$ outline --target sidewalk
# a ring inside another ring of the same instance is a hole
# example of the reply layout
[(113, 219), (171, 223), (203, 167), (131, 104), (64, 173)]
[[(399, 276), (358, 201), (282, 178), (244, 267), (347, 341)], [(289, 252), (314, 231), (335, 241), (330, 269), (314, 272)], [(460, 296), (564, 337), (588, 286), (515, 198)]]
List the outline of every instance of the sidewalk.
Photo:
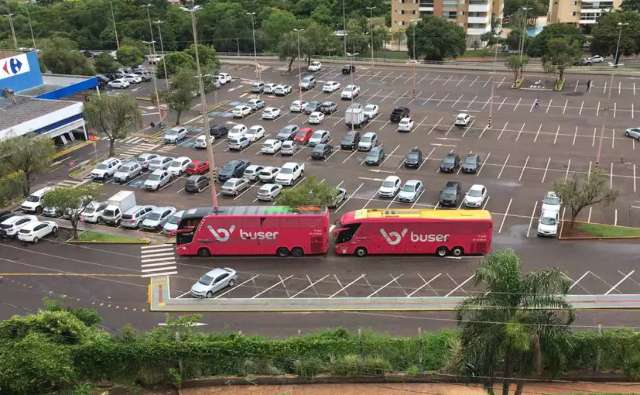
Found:
[[(173, 238), (167, 237), (158, 233), (144, 232), (140, 230), (133, 229), (129, 230), (125, 229), (117, 228), (105, 225), (95, 224), (80, 222), (78, 225), (78, 231), (89, 230), (109, 234), (127, 237), (146, 239), (149, 240), (150, 244), (161, 244), (173, 242)], [(53, 218), (43, 217), (40, 219), (54, 221), (62, 228), (67, 229), (72, 229), (69, 220), (58, 218)]]

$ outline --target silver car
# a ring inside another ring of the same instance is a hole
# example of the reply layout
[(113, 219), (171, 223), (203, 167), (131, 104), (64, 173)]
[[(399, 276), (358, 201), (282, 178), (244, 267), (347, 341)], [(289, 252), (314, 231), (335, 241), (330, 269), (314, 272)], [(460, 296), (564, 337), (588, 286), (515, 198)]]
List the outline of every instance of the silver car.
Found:
[(144, 206), (135, 206), (125, 212), (122, 216), (120, 224), (122, 227), (135, 229), (139, 227), (140, 224), (146, 217), (155, 207), (150, 205), (146, 205)]
[(239, 195), (242, 191), (246, 190), (250, 185), (249, 180), (242, 178), (231, 178), (224, 183), (221, 189), (221, 193), (224, 195), (228, 195), (235, 196)]
[(144, 170), (148, 169), (150, 163), (153, 159), (158, 157), (158, 155), (157, 154), (147, 153), (143, 153), (138, 156), (137, 159), (138, 162)]
[(148, 170), (150, 171), (154, 171), (160, 169), (167, 170), (174, 158), (170, 157), (158, 156), (152, 159), (151, 159), (148, 165)]
[(146, 216), (140, 225), (140, 228), (146, 230), (151, 230), (156, 231), (163, 227), (170, 217), (172, 215), (176, 212), (176, 207), (157, 207), (150, 211)]
[(250, 181), (256, 181), (258, 180), (259, 172), (262, 170), (263, 166), (257, 165), (249, 165), (245, 170), (242, 176)]
[(630, 137), (635, 139), (638, 141), (640, 141), (640, 128), (627, 128), (625, 131), (625, 135), (626, 137)]
[(225, 288), (234, 286), (237, 279), (237, 274), (235, 270), (228, 268), (216, 268), (203, 275), (191, 288), (191, 294), (193, 297), (204, 298), (210, 298), (217, 292)]
[(424, 186), (421, 180), (408, 180), (400, 190), (397, 196), (397, 201), (403, 202), (412, 203), (416, 201), (424, 191)]
[(269, 183), (260, 187), (257, 193), (257, 199), (261, 201), (273, 201), (280, 193), (283, 187), (279, 184)]
[(144, 182), (144, 189), (149, 190), (157, 191), (158, 190), (169, 183), (172, 177), (168, 171), (158, 169), (153, 172)]
[(140, 175), (142, 171), (142, 167), (138, 161), (133, 160), (124, 163), (118, 168), (113, 177), (115, 181), (121, 183), (125, 183), (132, 179), (133, 179)]

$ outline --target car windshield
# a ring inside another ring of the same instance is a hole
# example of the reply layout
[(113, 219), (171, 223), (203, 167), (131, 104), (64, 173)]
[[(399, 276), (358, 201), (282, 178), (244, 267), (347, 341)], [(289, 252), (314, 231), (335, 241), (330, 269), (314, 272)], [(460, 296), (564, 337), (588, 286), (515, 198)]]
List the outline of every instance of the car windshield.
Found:
[(40, 200), (38, 196), (32, 195), (31, 195), (26, 198), (26, 201), (31, 202), (38, 202)]
[(374, 105), (366, 105), (364, 109), (368, 111), (373, 111), (375, 109)]
[(166, 136), (170, 137), (177, 136), (178, 133), (174, 131), (169, 131), (165, 133), (165, 137)]
[(465, 158), (465, 164), (470, 165), (475, 165), (476, 163), (477, 162), (475, 157), (469, 157)]
[(146, 160), (146, 158), (140, 157), (138, 157), (137, 160), (139, 162), (145, 162)]
[(179, 161), (173, 161), (170, 166), (173, 167), (181, 167), (181, 162)]
[(409, 152), (406, 157), (411, 160), (417, 160), (418, 158), (418, 154), (419, 153), (411, 151), (413, 152)]
[(222, 171), (229, 172), (233, 171), (235, 167), (235, 165), (231, 163), (228, 163), (223, 166)]
[(85, 209), (83, 213), (86, 214), (92, 214), (98, 210), (93, 206), (92, 205), (88, 205)]
[(161, 214), (157, 212), (150, 212), (146, 217), (146, 219), (151, 220), (153, 221), (158, 220), (161, 218)]
[(446, 190), (442, 192), (442, 197), (446, 199), (454, 199), (456, 195), (456, 193), (452, 191)]
[(459, 115), (456, 117), (460, 120), (464, 120), (466, 117), (466, 115)]
[(322, 144), (319, 144), (314, 147), (313, 152), (322, 153), (324, 151), (324, 147), (326, 147)]
[(556, 223), (556, 221), (554, 217), (542, 217), (540, 221), (543, 225), (555, 225)]
[(544, 204), (551, 205), (559, 205), (560, 203), (560, 198), (556, 196), (546, 196), (543, 201)]
[(155, 181), (159, 181), (161, 178), (161, 174), (151, 174), (148, 179), (148, 180)]
[(407, 192), (414, 192), (416, 189), (416, 185), (412, 184), (406, 184), (408, 185), (404, 185), (404, 188), (403, 186), (402, 191)]
[(390, 188), (395, 186), (395, 181), (384, 181), (382, 185), (382, 186), (386, 188)]
[(169, 224), (178, 224), (181, 218), (181, 215), (174, 215), (170, 217), (167, 222)]
[(154, 165), (158, 165), (162, 163), (162, 160), (160, 159), (155, 159), (151, 161), (150, 164)]
[(368, 158), (377, 158), (379, 155), (379, 150), (372, 149), (367, 155)]
[(365, 142), (371, 142), (373, 140), (373, 136), (371, 135), (366, 135), (362, 137), (362, 141)]
[(132, 170), (133, 169), (129, 166), (121, 166), (118, 170), (118, 171), (123, 172), (127, 172)]
[(468, 195), (471, 197), (481, 197), (482, 195), (482, 191), (478, 189), (473, 189), (469, 191)]
[(443, 164), (449, 164), (453, 165), (455, 162), (455, 158), (452, 156), (448, 156), (443, 159)]
[(198, 281), (198, 283), (199, 283), (206, 286), (210, 285), (213, 280), (213, 278), (207, 275), (203, 275)]
[(109, 167), (105, 164), (99, 164), (96, 168), (96, 169), (103, 170), (109, 169), (107, 168)]
[(13, 226), (10, 224), (0, 224), (0, 228), (5, 229), (11, 228)]
[(302, 130), (297, 132), (296, 136), (300, 138), (304, 138), (307, 133), (306, 131), (302, 131)]
[(324, 133), (316, 132), (314, 134), (313, 132), (312, 139), (318, 139), (322, 138), (323, 134)]
[(223, 188), (231, 188), (235, 187), (238, 182), (236, 181), (238, 180), (230, 180), (224, 183)]
[(280, 171), (280, 173), (285, 174), (292, 174), (294, 169), (286, 167), (288, 168), (282, 168)]

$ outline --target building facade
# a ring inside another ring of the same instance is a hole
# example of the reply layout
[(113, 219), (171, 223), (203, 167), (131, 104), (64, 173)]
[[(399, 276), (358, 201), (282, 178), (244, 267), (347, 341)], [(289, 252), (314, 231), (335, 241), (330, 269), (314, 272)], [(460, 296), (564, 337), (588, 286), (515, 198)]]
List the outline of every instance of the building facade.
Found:
[(442, 17), (463, 27), (467, 35), (467, 42), (470, 47), (475, 42), (481, 43), (480, 37), (484, 34), (491, 31), (492, 18), (502, 19), (504, 0), (392, 0), (392, 31), (402, 31), (410, 27), (413, 22), (418, 20), (425, 16), (433, 15)]
[(549, 0), (548, 23), (570, 23), (575, 24), (581, 27), (586, 27), (595, 24), (597, 20), (603, 13), (620, 7), (622, 0)]

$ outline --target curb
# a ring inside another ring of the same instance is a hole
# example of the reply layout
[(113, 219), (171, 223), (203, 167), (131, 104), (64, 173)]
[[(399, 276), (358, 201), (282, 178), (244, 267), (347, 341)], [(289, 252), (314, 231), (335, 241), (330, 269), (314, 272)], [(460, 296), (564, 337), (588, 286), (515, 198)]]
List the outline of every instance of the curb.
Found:
[(62, 150), (55, 153), (52, 157), (54, 160), (62, 157), (75, 151), (85, 147), (93, 143), (92, 141), (86, 141), (79, 143), (75, 144), (71, 147)]
[(69, 240), (65, 241), (65, 243), (72, 244), (98, 244), (121, 245), (136, 245), (134, 244), (142, 245), (146, 245), (151, 244), (150, 240), (141, 241), (121, 242), (96, 241), (83, 241), (69, 239)]
[(611, 237), (589, 236), (558, 236), (558, 240), (576, 241), (577, 240), (639, 240), (640, 236), (627, 236)]

